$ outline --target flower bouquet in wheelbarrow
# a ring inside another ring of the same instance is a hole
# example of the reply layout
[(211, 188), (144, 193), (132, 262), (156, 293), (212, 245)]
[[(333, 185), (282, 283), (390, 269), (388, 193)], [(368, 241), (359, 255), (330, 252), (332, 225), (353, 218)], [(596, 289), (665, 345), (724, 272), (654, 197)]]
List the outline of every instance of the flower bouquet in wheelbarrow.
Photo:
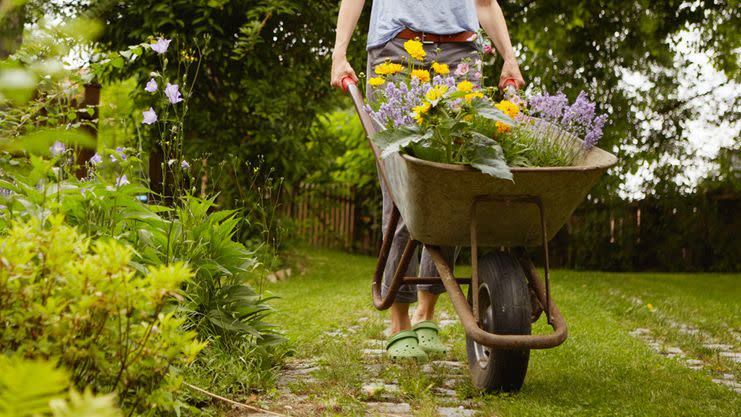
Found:
[[(596, 147), (606, 121), (583, 92), (572, 104), (563, 94), (529, 96), (510, 88), (502, 100), (493, 100), (500, 92), (482, 86), (480, 62), (463, 62), (453, 69), (433, 61), (428, 71), (411, 40), (401, 64), (387, 62), (375, 68), (376, 76), (368, 79), (370, 101), (366, 106), (358, 88), (347, 78), (346, 83), (377, 160), (380, 174), (396, 206), (386, 228), (374, 278), (373, 303), (379, 309), (389, 308), (402, 284), (428, 282), (439, 278), (403, 276), (418, 244), (427, 247), (466, 333), (469, 366), (474, 384), (481, 389), (513, 391), (522, 387), (528, 365), (530, 349), (545, 349), (560, 345), (567, 337), (566, 323), (550, 296), (548, 244), (605, 171), (617, 162), (615, 156)], [(391, 238), (400, 218), (405, 222), (411, 235), (385, 298), (381, 294), (382, 275), (391, 247)], [(471, 246), (472, 278), (457, 278), (439, 250), (441, 246)], [(543, 281), (523, 248), (542, 245), (545, 260)], [(554, 331), (548, 334), (531, 335), (531, 323), (539, 318), (541, 310)], [(480, 247), (498, 248), (480, 255)], [(460, 284), (468, 284), (468, 296), (464, 296)]]

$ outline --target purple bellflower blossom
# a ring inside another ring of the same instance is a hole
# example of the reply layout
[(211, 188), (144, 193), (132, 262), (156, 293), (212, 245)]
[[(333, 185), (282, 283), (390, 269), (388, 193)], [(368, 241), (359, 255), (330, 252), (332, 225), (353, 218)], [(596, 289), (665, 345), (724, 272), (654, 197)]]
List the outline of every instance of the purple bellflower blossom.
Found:
[(50, 151), (52, 156), (55, 157), (65, 152), (66, 150), (66, 146), (61, 142), (57, 141), (49, 148), (49, 152)]
[(125, 153), (125, 148), (123, 147), (117, 147), (115, 150), (122, 161), (124, 161), (128, 158), (127, 157)]
[(184, 170), (188, 170), (190, 167), (190, 165), (186, 160), (182, 160), (184, 161), (181, 161), (181, 168)]
[(151, 125), (157, 121), (157, 115), (152, 107), (150, 107), (149, 110), (143, 112), (143, 119), (142, 123), (147, 125)]
[(164, 92), (168, 99), (170, 103), (175, 104), (180, 103), (178, 102), (184, 101), (179, 91), (179, 88), (177, 84), (172, 84), (168, 83), (165, 88)]
[(156, 53), (160, 54), (164, 54), (167, 50), (171, 41), (167, 39), (159, 38), (156, 43), (151, 44), (151, 49), (155, 51)]
[(94, 165), (99, 165), (101, 162), (102, 164), (102, 158), (100, 154), (96, 153), (90, 158), (90, 163)]
[(116, 187), (120, 187), (126, 185), (130, 183), (127, 178), (125, 174), (116, 179)]
[(152, 78), (146, 85), (144, 89), (145, 89), (145, 91), (152, 93), (156, 92), (158, 89), (158, 85), (154, 78)]

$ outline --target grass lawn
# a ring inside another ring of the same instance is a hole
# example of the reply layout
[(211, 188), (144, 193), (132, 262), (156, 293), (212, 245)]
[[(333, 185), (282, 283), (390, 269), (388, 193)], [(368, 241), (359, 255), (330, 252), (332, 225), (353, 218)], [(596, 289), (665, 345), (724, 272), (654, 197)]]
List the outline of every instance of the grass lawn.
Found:
[[(413, 415), (436, 416), (440, 406), (464, 407), (484, 416), (741, 416), (741, 395), (710, 380), (725, 375), (741, 381), (740, 364), (706, 346), (709, 342), (731, 345), (727, 350), (740, 352), (741, 312), (741, 274), (596, 273), (592, 272), (556, 271), (552, 274), (553, 295), (569, 325), (569, 339), (559, 348), (532, 352), (528, 374), (522, 391), (513, 395), (484, 395), (471, 386), (466, 377), (465, 337), (459, 323), (443, 328), (443, 336), (452, 350), (439, 359), (462, 362), (463, 368), (455, 371), (439, 366), (425, 367), (412, 363), (395, 364), (380, 356), (363, 352), (369, 348), (380, 349), (379, 342), (369, 346), (369, 340), (382, 338), (388, 312), (377, 312), (370, 303), (370, 279), (376, 259), (328, 251), (306, 250), (307, 271), (284, 282), (269, 285), (268, 290), (282, 298), (273, 302), (279, 313), (271, 317), (287, 334), (295, 351), (292, 361), (314, 363), (317, 368), (287, 385), (304, 406), (290, 405), (289, 414), (354, 416), (375, 413), (367, 403), (378, 401), (408, 403)], [(373, 380), (395, 385), (394, 389), (367, 392), (362, 385)], [(446, 296), (442, 301), (439, 311), (455, 319), (455, 314)], [(680, 349), (683, 356), (671, 358), (658, 351)], [(693, 370), (685, 366), (688, 359), (700, 361), (701, 369)], [(447, 386), (455, 391), (455, 399), (439, 394)], [(539, 332), (548, 331), (542, 320), (533, 328)], [(637, 329), (644, 329), (641, 338), (630, 334)]]

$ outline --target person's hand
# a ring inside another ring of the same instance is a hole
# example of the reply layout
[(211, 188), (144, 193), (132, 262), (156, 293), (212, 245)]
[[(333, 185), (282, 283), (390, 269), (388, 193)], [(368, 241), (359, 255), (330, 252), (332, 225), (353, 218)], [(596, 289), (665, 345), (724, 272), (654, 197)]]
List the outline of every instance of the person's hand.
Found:
[(331, 84), (334, 88), (343, 89), (342, 81), (346, 76), (350, 76), (357, 84), (358, 79), (353, 69), (350, 64), (345, 57), (340, 57), (338, 58), (333, 58), (332, 62), (331, 77)]
[(525, 82), (521, 74), (518, 63), (515, 59), (505, 60), (501, 73), (499, 84), (500, 89), (505, 89), (504, 83), (509, 79), (513, 79), (516, 84), (516, 89), (520, 89), (525, 86)]

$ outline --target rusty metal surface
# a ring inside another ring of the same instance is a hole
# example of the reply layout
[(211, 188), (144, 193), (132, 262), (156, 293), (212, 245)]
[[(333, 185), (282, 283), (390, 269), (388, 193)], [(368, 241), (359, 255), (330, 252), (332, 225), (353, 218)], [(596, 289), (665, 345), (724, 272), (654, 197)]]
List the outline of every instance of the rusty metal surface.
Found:
[[(459, 317), (467, 335), (480, 344), (497, 349), (545, 349), (559, 346), (567, 337), (567, 329), (566, 324), (555, 303), (551, 303), (550, 307), (551, 325), (554, 331), (547, 335), (500, 335), (489, 333), (480, 328), (476, 322), (471, 309), (453, 275), (450, 267), (442, 256), (439, 247), (426, 245), (426, 247), (433, 259), (456, 312)], [(545, 293), (544, 284), (539, 279), (533, 265), (529, 262), (529, 265), (523, 265), (528, 280), (535, 290), (541, 302), (545, 302)]]
[[(471, 223), (471, 205), (478, 196), (489, 195), (531, 196), (541, 199), (546, 214), (547, 240), (551, 239), (574, 211), (603, 173), (616, 163), (616, 157), (595, 147), (588, 155), (582, 166), (555, 168), (512, 168), (514, 182), (492, 177), (466, 166), (442, 164), (422, 160), (406, 155), (394, 154), (383, 161), (390, 191), (413, 237), (426, 244), (445, 246), (468, 246), (470, 242), (470, 233), (465, 226)], [(479, 246), (536, 246), (542, 243), (538, 208), (532, 205), (510, 202), (492, 201), (478, 206), (476, 221), (479, 232)]]

